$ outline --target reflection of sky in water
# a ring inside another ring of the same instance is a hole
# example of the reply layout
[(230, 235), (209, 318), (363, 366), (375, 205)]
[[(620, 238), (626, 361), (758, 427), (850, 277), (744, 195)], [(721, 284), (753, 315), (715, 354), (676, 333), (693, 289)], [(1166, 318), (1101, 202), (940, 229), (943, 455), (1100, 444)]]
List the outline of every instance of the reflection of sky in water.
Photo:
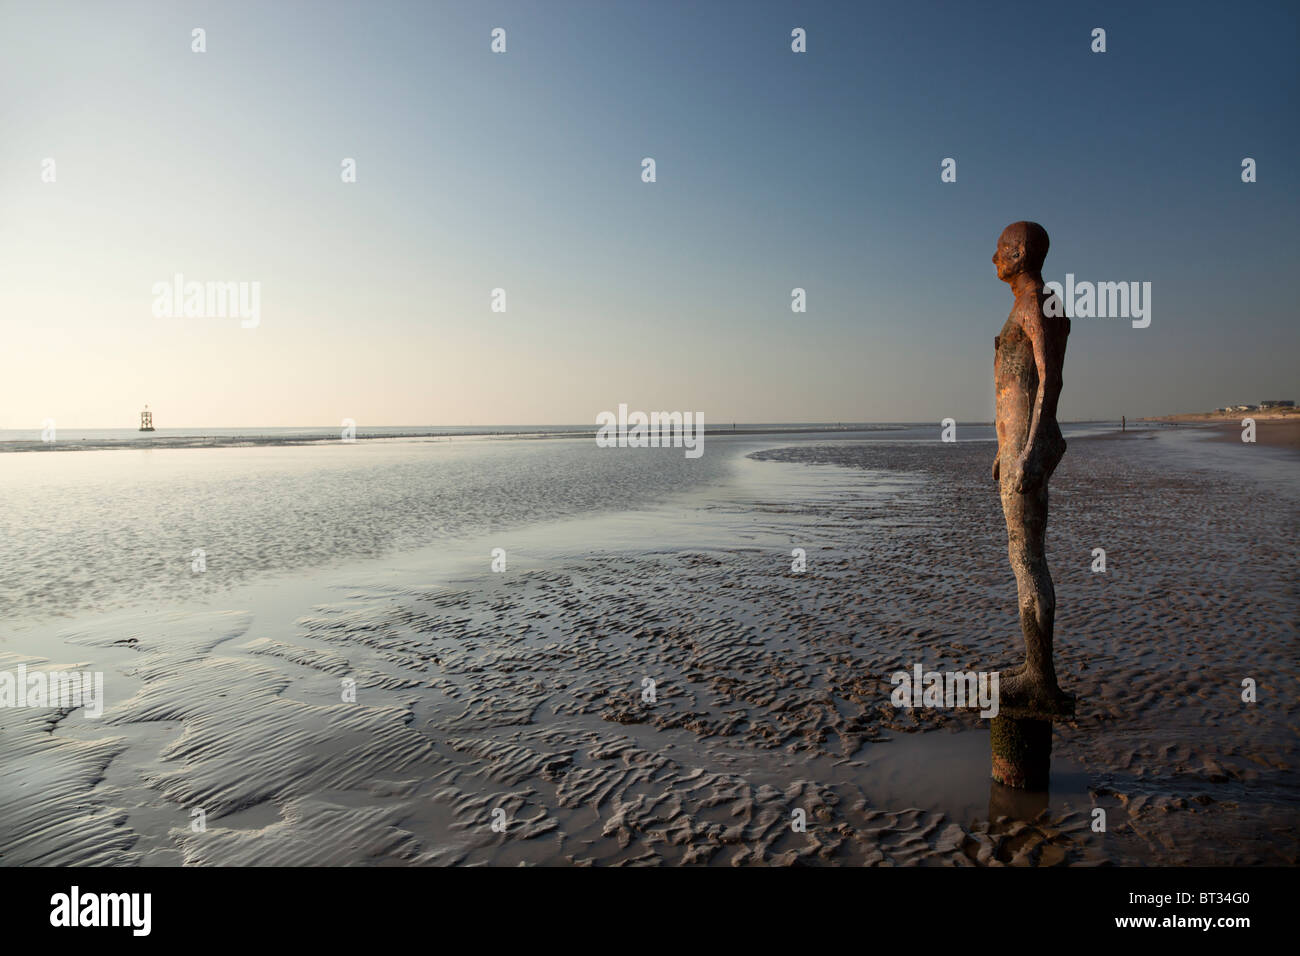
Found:
[[(351, 562), (544, 522), (566, 539), (559, 522), (579, 516), (634, 512), (646, 516), (636, 534), (642, 546), (665, 545), (656, 532), (667, 531), (651, 507), (669, 501), (693, 512), (698, 534), (679, 527), (674, 537), (695, 546), (742, 546), (762, 532), (753, 514), (721, 536), (704, 513), (806, 503), (836, 494), (852, 509), (863, 488), (842, 469), (799, 468), (777, 479), (772, 462), (754, 463), (743, 456), (760, 449), (848, 440), (890, 442), (936, 441), (938, 425), (883, 432), (711, 436), (701, 459), (686, 459), (682, 449), (601, 449), (590, 440), (373, 441), (311, 445), (4, 454), (0, 477), (0, 540), (0, 614), (41, 616), (159, 600), (183, 600), (216, 591), (253, 575)], [(1240, 470), (1295, 492), (1295, 455), (1290, 450), (1207, 440), (1195, 429), (1161, 429), (1122, 440), (1142, 442), (1188, 467)], [(868, 481), (875, 489), (926, 493), (914, 479), (874, 472)], [(967, 424), (957, 431), (962, 441), (992, 441), (992, 428)], [(191, 572), (192, 550), (205, 551), (206, 572)], [(1106, 426), (1079, 425), (1064, 429), (1073, 438)], [(783, 522), (771, 513), (763, 519), (780, 535)]]
[[(711, 486), (736, 473), (735, 461), (753, 450), (783, 444), (847, 439), (935, 439), (938, 426), (882, 432), (709, 436), (703, 457), (686, 460), (683, 449), (599, 449), (591, 438), (537, 440), (369, 441), (211, 448), (44, 451), (3, 455), (0, 490), (7, 507), (0, 512), (0, 613), (48, 615), (163, 599), (182, 600), (222, 588), (256, 573), (314, 567), (430, 546), (442, 541), (576, 515), (636, 510)], [(192, 550), (205, 551), (206, 572), (191, 572)], [(809, 486), (825, 482), (821, 475), (809, 475)], [(787, 494), (813, 493), (810, 487)]]
[[(600, 449), (591, 441), (550, 441), (357, 443), (309, 446), (31, 454), (5, 455), (0, 490), (7, 507), (0, 514), (0, 581), (0, 612), (68, 613), (80, 607), (186, 597), (229, 584), (251, 573), (316, 566), (425, 546), (463, 534), (487, 532), (544, 519), (607, 510), (639, 508), (723, 477), (734, 454), (712, 449), (700, 459), (687, 460), (681, 449)], [(191, 552), (198, 547), (206, 552), (206, 573), (191, 572)]]
[(1279, 491), (1300, 492), (1298, 461), (1295, 449), (1240, 441), (1240, 428), (1227, 431), (1232, 440), (1224, 441), (1215, 437), (1225, 434), (1221, 429), (1190, 427), (1159, 431), (1156, 435), (1161, 451), (1182, 467), (1242, 473), (1256, 479), (1267, 481)]
[[(945, 813), (949, 819), (965, 824), (989, 818), (991, 782), (990, 771), (991, 758), (988, 730), (983, 729), (954, 733), (941, 731), (913, 734), (891, 733), (889, 742), (868, 744), (858, 756), (870, 767), (870, 798), (879, 805), (893, 807), (919, 806)], [(1088, 775), (1078, 763), (1054, 753), (1051, 764), (1050, 791), (1047, 804), (1057, 814), (1066, 808), (1087, 809), (1092, 804), (1088, 792)]]

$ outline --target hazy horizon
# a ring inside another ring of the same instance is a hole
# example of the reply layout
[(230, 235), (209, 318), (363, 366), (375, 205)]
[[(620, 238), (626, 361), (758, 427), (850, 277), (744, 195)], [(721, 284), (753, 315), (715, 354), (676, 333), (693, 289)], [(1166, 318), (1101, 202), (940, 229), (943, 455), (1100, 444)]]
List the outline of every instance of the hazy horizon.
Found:
[[(989, 261), (1000, 229), (1018, 218), (1042, 222), (1052, 237), (1044, 279), (1151, 283), (1151, 325), (1135, 329), (1127, 318), (1075, 318), (1065, 365), (1061, 420), (1119, 420), (1297, 396), (1300, 327), (1285, 279), (1298, 257), (1295, 102), (1298, 89), (1292, 49), (1300, 14), (1289, 4), (1091, 5), (1086, 13), (1011, 3), (994, 11), (928, 4), (879, 9), (847, 4), (222, 4), (1, 3), (0, 217), (0, 429), (131, 428), (147, 402), (162, 428), (303, 427), (301, 421), (581, 424), (616, 406), (703, 412), (706, 422), (801, 423), (991, 420), (993, 344), (1012, 302)], [(156, 317), (154, 288), (180, 274), (190, 281), (259, 283), (260, 319)], [(1107, 29), (1107, 52), (1090, 51), (1092, 28)], [(957, 182), (940, 182), (942, 160), (957, 159)], [(807, 312), (791, 312), (791, 289), (806, 289)], [(791, 52), (793, 28), (807, 30), (807, 53)], [(1242, 158), (1258, 163), (1258, 182), (1242, 183)], [(496, 27), (508, 31), (505, 54), (489, 49)], [(655, 158), (656, 182), (641, 182), (643, 157)], [(507, 312), (490, 311), (495, 288), (507, 290)], [(192, 52), (193, 29), (203, 28), (206, 52)], [(356, 160), (356, 183), (340, 176), (347, 158)]]
[[(598, 424), (577, 422), (494, 422), (472, 423), (375, 423), (355, 422), (356, 434), (361, 435), (368, 429), (400, 429), (533, 428), (598, 429)], [(838, 425), (893, 425), (924, 426), (933, 424), (938, 430), (941, 420), (900, 419), (896, 420), (758, 421), (710, 421), (705, 415), (704, 428), (720, 430), (734, 426), (745, 428), (774, 427), (834, 427)], [(260, 423), (228, 425), (162, 424), (155, 422), (155, 432), (175, 431), (185, 429), (228, 430), (265, 429), (338, 431), (340, 424), (305, 424), (273, 425)], [(85, 425), (55, 422), (59, 432), (86, 431), (138, 431), (138, 421), (129, 425)], [(1060, 424), (1085, 424), (1119, 421), (1118, 417), (1114, 419), (1102, 418), (1059, 418)], [(992, 426), (992, 419), (965, 419), (956, 417), (957, 424)], [(0, 427), (0, 432), (40, 432), (40, 427), (7, 427)], [(1140, 421), (1138, 416), (1126, 416), (1130, 423)]]

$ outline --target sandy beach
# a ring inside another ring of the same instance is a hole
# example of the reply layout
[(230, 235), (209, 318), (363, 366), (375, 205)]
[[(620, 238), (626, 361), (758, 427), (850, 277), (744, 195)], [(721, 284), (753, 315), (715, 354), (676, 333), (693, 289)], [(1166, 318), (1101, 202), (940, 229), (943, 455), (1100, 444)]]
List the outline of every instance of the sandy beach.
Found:
[[(1019, 805), (988, 781), (988, 723), (969, 711), (895, 709), (888, 675), (899, 669), (999, 669), (1021, 655), (1002, 514), (988, 474), (992, 443), (750, 439), (722, 478), (645, 508), (607, 509), (290, 574), (253, 576), (179, 604), (156, 598), (109, 612), (28, 620), (0, 641), (0, 669), (102, 668), (109, 691), (101, 719), (62, 709), (0, 708), (0, 826), (4, 865), (141, 864), (959, 865), (1296, 864), (1300, 851), (1297, 823), (1297, 462), (1285, 448), (1262, 448), (1256, 461), (1183, 428), (1074, 439), (1053, 484), (1049, 553), (1058, 599), (1056, 655), (1063, 685), (1080, 695), (1076, 720), (1056, 725), (1051, 798)], [(492, 572), (487, 555), (499, 544), (511, 555), (505, 572)], [(1242, 703), (1242, 679), (1256, 681), (1258, 702)], [(791, 571), (793, 548), (806, 549), (807, 570)], [(1096, 547), (1106, 549), (1106, 573), (1092, 571)], [(341, 699), (343, 680), (355, 681), (355, 703)], [(1106, 832), (1092, 829), (1095, 808), (1105, 810)]]
[(1223, 415), (1214, 413), (1177, 415), (1137, 420), (1135, 427), (1141, 428), (1143, 422), (1163, 422), (1175, 427), (1190, 427), (1200, 429), (1218, 441), (1241, 442), (1244, 429), (1243, 423), (1247, 418), (1255, 421), (1255, 443), (1265, 445), (1300, 449), (1300, 412), (1280, 410), (1267, 410)]
[[(1300, 448), (1300, 419), (1266, 419), (1256, 421), (1255, 440), (1257, 444), (1289, 448), (1294, 450)], [(1240, 419), (1233, 422), (1220, 422), (1207, 426), (1206, 430), (1216, 441), (1242, 443), (1243, 427)]]

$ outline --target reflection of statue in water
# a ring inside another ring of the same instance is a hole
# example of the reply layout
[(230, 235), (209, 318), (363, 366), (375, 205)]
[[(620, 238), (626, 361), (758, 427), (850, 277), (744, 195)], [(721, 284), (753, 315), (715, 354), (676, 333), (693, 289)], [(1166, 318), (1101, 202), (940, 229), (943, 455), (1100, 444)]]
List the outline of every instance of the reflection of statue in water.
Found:
[(1074, 702), (1057, 684), (1053, 658), (1054, 591), (1045, 556), (1045, 536), (1048, 513), (1048, 482), (1067, 448), (1056, 418), (1070, 319), (1044, 315), (1045, 294), (1041, 270), (1050, 243), (1046, 231), (1034, 222), (1011, 223), (1001, 234), (993, 260), (999, 278), (1009, 283), (1016, 300), (995, 346), (996, 429), (999, 449), (993, 465), (993, 477), (1000, 482), (1000, 494), (1008, 532), (1010, 562), (1017, 581), (1021, 625), (1026, 649), (1025, 664), (1001, 675), (999, 701), (1006, 715), (1045, 719), (1072, 714)]

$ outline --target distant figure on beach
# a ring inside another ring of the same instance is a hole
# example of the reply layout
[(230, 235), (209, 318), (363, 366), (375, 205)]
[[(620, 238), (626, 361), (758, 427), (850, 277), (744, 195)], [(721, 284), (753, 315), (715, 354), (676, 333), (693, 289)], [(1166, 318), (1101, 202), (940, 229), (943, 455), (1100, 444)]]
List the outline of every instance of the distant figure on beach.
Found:
[(1059, 689), (1053, 661), (1054, 589), (1045, 556), (1045, 535), (1048, 516), (1048, 482), (1067, 448), (1056, 418), (1070, 319), (1044, 315), (1045, 292), (1041, 271), (1049, 246), (1048, 234), (1038, 223), (1019, 221), (1008, 226), (1001, 234), (993, 260), (999, 278), (1011, 285), (1015, 303), (1000, 335), (995, 338), (995, 369), (997, 454), (991, 474), (998, 481), (1008, 534), (1010, 562), (1017, 581), (1021, 625), (1026, 649), (1025, 663), (1001, 675), (999, 697), (1003, 708), (1014, 708), (1047, 718), (1073, 711), (1073, 698)]

